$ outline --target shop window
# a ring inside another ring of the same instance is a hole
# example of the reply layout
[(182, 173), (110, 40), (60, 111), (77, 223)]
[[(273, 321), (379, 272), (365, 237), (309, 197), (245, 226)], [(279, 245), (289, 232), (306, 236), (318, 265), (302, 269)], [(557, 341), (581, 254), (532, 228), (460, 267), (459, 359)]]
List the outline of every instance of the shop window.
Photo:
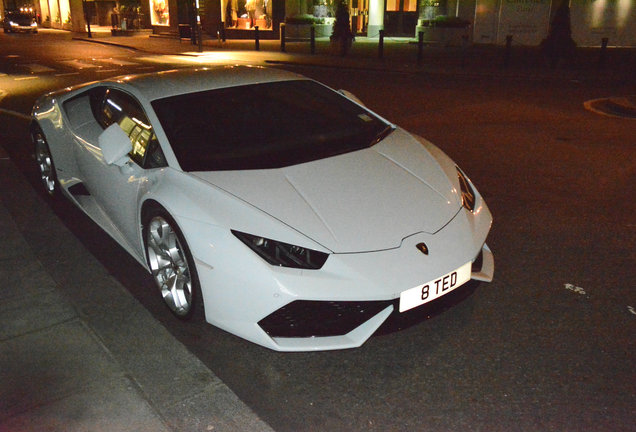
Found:
[(241, 29), (245, 30), (254, 29), (257, 25), (260, 30), (272, 30), (272, 0), (226, 0), (225, 15), (225, 24), (226, 28)]
[(169, 5), (168, 0), (150, 0), (150, 7), (151, 25), (158, 26), (170, 26), (170, 16)]
[(415, 12), (417, 9), (417, 0), (387, 0), (386, 5), (386, 10), (390, 12), (396, 11), (411, 12)]

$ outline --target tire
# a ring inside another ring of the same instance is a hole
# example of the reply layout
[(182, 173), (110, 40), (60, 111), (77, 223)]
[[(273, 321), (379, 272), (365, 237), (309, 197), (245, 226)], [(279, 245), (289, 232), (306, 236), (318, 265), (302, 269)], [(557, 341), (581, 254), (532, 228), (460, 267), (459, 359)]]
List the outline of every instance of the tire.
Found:
[(153, 278), (166, 305), (175, 316), (182, 320), (188, 320), (192, 318), (198, 308), (203, 308), (200, 285), (195, 265), (184, 237), (173, 218), (163, 208), (154, 208), (147, 212), (143, 222), (143, 234), (147, 261)]
[(36, 165), (38, 169), (38, 173), (45, 190), (49, 196), (54, 196), (57, 194), (59, 187), (56, 174), (55, 167), (48, 143), (45, 136), (39, 128), (35, 128), (32, 133), (32, 139), (34, 147)]

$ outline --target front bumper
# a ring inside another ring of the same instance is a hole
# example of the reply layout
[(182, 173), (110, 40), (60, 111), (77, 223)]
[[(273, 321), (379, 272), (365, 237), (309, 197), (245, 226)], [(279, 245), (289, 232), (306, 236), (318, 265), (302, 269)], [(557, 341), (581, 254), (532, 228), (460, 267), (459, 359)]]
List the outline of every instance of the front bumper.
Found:
[[(494, 261), (493, 254), (485, 243), (470, 258), (460, 255), (457, 259), (448, 263), (449, 268), (428, 269), (406, 274), (406, 269), (413, 268), (421, 258), (417, 256), (410, 261), (400, 254), (415, 247), (409, 243), (406, 247), (391, 251), (340, 257), (332, 260), (332, 265), (341, 260), (339, 268), (324, 268), (324, 274), (317, 272), (303, 275), (302, 271), (287, 269), (277, 269), (279, 273), (269, 288), (248, 290), (261, 279), (258, 271), (244, 273), (246, 278), (238, 281), (234, 273), (234, 286), (216, 290), (204, 289), (209, 286), (218, 286), (219, 279), (215, 278), (221, 267), (215, 269), (198, 264), (199, 275), (203, 289), (206, 318), (209, 323), (250, 341), (277, 351), (315, 351), (345, 349), (359, 347), (392, 316), (405, 316), (399, 312), (400, 291), (436, 277), (458, 267), (461, 262), (473, 261), (471, 272), (471, 281), (491, 281), (494, 273)], [(389, 256), (393, 256), (394, 262), (401, 264), (392, 271), (370, 263), (384, 261)], [(426, 307), (449, 295), (445, 295), (430, 303), (426, 303), (414, 310)], [(363, 266), (355, 260), (368, 261)], [(286, 287), (300, 287), (292, 292)], [(225, 285), (231, 282), (223, 277)], [(421, 239), (415, 237), (413, 244)], [(460, 287), (452, 293), (464, 288)]]
[[(332, 301), (307, 301), (297, 300), (279, 309), (258, 323), (276, 345), (276, 350), (284, 351), (329, 350), (360, 347), (384, 323), (392, 316), (400, 320), (399, 298), (381, 301), (348, 301), (344, 302)], [(470, 281), (491, 281), (494, 273), (494, 256), (485, 243), (473, 263)], [(444, 296), (434, 301), (423, 305), (418, 308), (427, 307), (442, 300)]]
[[(461, 209), (444, 228), (433, 234), (420, 232), (404, 238), (399, 248), (363, 253), (331, 254), (321, 270), (304, 270), (271, 266), (224, 229), (193, 226), (193, 233), (204, 229), (213, 230), (207, 233), (217, 240), (212, 244), (205, 235), (190, 236), (188, 240), (196, 260), (205, 308), (206, 319), (209, 323), (240, 337), (277, 351), (292, 351), (333, 350), (359, 347), (393, 314), (405, 315), (398, 312), (401, 293), (455, 271), (468, 262), (473, 263), (470, 273), (470, 281), (491, 281), (494, 273), (494, 257), (485, 242), (493, 219), (484, 202), (472, 213)], [(425, 242), (430, 253), (425, 254), (416, 246)], [(415, 310), (438, 301), (434, 300), (415, 308)]]
[(34, 26), (17, 25), (19, 26), (15, 26), (5, 27), (5, 28), (12, 32), (37, 32), (38, 28)]
[[(392, 313), (399, 311), (399, 298), (390, 300), (378, 301), (326, 301), (296, 300), (280, 308), (260, 321), (258, 325), (271, 337), (278, 341), (289, 338), (322, 338), (348, 334), (378, 315), (383, 316), (383, 312), (391, 306), (393, 307)], [(485, 243), (478, 256), (474, 259), (471, 271), (471, 280), (491, 282), (494, 271), (494, 262), (493, 255)]]

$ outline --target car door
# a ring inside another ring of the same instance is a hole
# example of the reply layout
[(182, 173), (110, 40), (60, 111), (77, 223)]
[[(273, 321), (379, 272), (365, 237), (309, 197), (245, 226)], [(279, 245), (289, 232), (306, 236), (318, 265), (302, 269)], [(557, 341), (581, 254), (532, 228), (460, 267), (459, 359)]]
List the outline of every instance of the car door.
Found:
[(138, 206), (140, 199), (151, 187), (160, 171), (166, 164), (152, 127), (140, 103), (131, 95), (119, 89), (104, 87), (98, 87), (91, 96), (91, 105), (95, 118), (103, 129), (116, 122), (130, 139), (132, 148), (127, 162), (123, 165), (107, 164), (101, 151), (96, 143), (92, 142), (78, 146), (77, 163), (85, 186), (97, 205), (123, 238), (138, 254), (143, 255), (139, 229)]

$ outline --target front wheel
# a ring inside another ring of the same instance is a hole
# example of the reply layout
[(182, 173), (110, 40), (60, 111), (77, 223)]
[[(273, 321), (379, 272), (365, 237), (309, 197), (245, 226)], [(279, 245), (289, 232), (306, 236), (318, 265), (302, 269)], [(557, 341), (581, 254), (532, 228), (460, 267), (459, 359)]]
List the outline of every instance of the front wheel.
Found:
[(156, 284), (164, 301), (173, 314), (180, 319), (185, 320), (191, 318), (197, 304), (200, 300), (200, 286), (194, 262), (184, 238), (176, 223), (167, 212), (160, 210), (154, 210), (145, 218), (144, 229), (144, 235), (146, 250), (146, 257)]
[(44, 135), (41, 130), (35, 130), (32, 135), (32, 138), (34, 146), (36, 163), (41, 181), (44, 186), (46, 192), (51, 196), (56, 194), (58, 187), (55, 169), (49, 146)]

